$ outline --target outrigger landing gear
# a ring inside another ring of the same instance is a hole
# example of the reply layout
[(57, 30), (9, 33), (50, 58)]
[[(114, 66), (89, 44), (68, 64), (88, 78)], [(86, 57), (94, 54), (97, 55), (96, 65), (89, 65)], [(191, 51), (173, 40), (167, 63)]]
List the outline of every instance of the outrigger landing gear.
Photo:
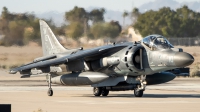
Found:
[(51, 87), (51, 76), (52, 75), (48, 74), (48, 86), (49, 88), (47, 92), (48, 96), (53, 96), (53, 91)]

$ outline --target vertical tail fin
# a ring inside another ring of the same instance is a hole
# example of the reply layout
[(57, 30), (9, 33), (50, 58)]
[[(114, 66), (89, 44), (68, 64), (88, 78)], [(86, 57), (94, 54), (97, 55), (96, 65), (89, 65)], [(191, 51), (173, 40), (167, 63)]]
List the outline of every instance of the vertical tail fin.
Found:
[(40, 26), (41, 38), (42, 42), (43, 54), (45, 56), (51, 55), (57, 53), (65, 52), (66, 50), (59, 42), (55, 36), (50, 28), (45, 21), (41, 20), (40, 21)]

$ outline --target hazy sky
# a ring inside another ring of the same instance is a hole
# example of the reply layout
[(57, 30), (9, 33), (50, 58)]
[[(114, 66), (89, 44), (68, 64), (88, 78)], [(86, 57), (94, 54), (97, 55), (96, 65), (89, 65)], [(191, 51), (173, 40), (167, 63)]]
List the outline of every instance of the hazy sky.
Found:
[[(130, 11), (134, 5), (134, 7), (138, 7), (143, 4), (152, 1), (156, 1), (154, 0), (0, 0), (0, 11), (1, 11), (3, 6), (6, 6), (9, 10), (11, 12), (40, 12), (55, 11), (64, 12), (71, 9), (76, 5), (82, 7), (87, 8), (91, 6), (96, 7), (104, 7), (107, 9), (122, 11), (126, 10)], [(200, 0), (175, 0), (179, 2), (199, 1), (200, 1)]]

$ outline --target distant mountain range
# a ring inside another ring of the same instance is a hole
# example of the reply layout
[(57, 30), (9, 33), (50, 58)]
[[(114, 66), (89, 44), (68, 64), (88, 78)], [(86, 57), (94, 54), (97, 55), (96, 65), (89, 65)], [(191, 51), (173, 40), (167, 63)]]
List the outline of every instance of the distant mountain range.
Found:
[[(48, 19), (52, 19), (57, 26), (61, 26), (64, 22), (65, 23), (64, 17), (65, 13), (65, 12), (49, 11), (50, 12), (39, 13), (35, 13), (36, 16), (40, 18)], [(105, 12), (104, 17), (105, 21), (110, 21), (112, 20), (119, 21), (120, 25), (121, 24), (123, 23), (123, 19), (122, 14), (124, 12), (110, 10), (106, 10), (106, 14)], [(102, 8), (100, 7), (90, 7), (85, 10), (90, 11), (95, 8)], [(128, 24), (132, 23), (131, 22), (130, 18), (127, 17), (127, 19), (126, 17), (127, 21), (126, 23)]]
[(149, 2), (144, 4), (139, 7), (140, 11), (143, 12), (144, 12), (151, 9), (154, 10), (158, 10), (163, 7), (170, 7), (170, 8), (175, 10), (175, 9), (179, 8), (184, 5), (186, 5), (191, 9), (195, 11), (196, 11), (200, 12), (200, 2), (195, 1), (193, 2), (184, 2), (180, 3), (174, 0), (156, 0), (153, 2)]
[(52, 19), (55, 24), (55, 25), (60, 26), (64, 23), (65, 19), (64, 21), (64, 15), (65, 13), (64, 12), (50, 11), (49, 12), (39, 13), (35, 13), (36, 16), (42, 19)]
[[(186, 5), (191, 9), (195, 11), (200, 12), (200, 2), (195, 2), (197, 1), (191, 2), (184, 2), (180, 3), (174, 0), (156, 0), (153, 2), (149, 2), (144, 4), (139, 7), (138, 7), (140, 12), (144, 12), (152, 9), (153, 10), (158, 10), (163, 7), (169, 7), (174, 10), (181, 7), (181, 6)], [(64, 16), (65, 12), (49, 11), (50, 12), (40, 13), (36, 13), (36, 16), (40, 18), (50, 19), (51, 18), (57, 26), (59, 26), (64, 23)], [(122, 16), (123, 12), (111, 10), (106, 10), (106, 12), (104, 16), (105, 20), (106, 21), (110, 21), (112, 20), (119, 21), (119, 22), (122, 26), (123, 22), (123, 18)], [(125, 23), (126, 25), (131, 24), (131, 20), (130, 17), (127, 17)], [(88, 11), (90, 11), (95, 8), (102, 8), (100, 7), (89, 7), (85, 9)]]

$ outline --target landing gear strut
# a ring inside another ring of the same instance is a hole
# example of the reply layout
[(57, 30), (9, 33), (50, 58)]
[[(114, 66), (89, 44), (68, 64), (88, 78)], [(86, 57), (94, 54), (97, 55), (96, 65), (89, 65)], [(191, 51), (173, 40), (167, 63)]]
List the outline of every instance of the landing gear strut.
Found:
[(53, 91), (51, 87), (51, 76), (52, 75), (48, 74), (48, 86), (49, 88), (47, 92), (48, 96), (53, 96)]

